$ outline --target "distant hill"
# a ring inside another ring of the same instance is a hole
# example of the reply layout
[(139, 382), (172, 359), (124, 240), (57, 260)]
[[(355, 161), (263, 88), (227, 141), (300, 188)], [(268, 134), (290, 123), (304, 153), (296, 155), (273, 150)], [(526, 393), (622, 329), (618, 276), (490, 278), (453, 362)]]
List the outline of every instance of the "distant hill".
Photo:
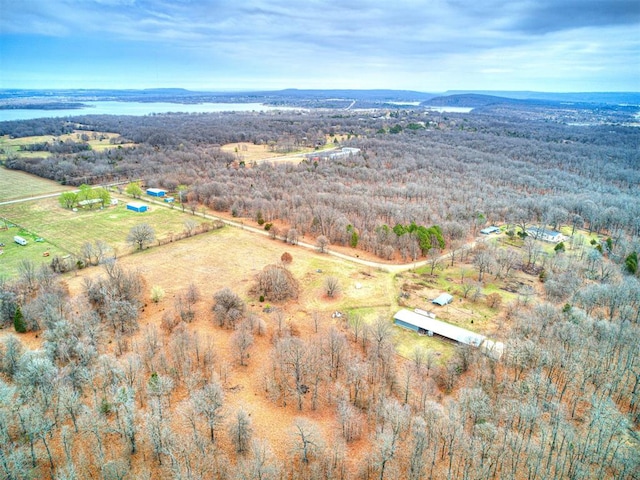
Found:
[(531, 103), (531, 101), (509, 98), (498, 96), (479, 94), (454, 94), (452, 95), (441, 96), (432, 98), (422, 103), (425, 106), (444, 106), (467, 107), (477, 108), (492, 105), (497, 105), (512, 104), (510, 105)]
[(533, 100), (537, 101), (571, 103), (611, 104), (615, 105), (626, 104), (640, 105), (640, 92), (594, 92), (572, 93), (541, 92), (527, 91), (516, 91), (452, 90), (444, 93), (443, 96), (476, 95), (490, 96), (496, 98), (501, 98), (521, 100)]

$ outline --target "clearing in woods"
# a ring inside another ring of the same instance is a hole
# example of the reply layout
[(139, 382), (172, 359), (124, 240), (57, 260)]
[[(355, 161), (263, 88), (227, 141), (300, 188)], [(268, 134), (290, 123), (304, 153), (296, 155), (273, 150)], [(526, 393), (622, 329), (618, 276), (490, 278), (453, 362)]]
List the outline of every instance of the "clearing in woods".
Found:
[(19, 157), (34, 158), (45, 158), (51, 155), (49, 151), (30, 151), (22, 150), (21, 146), (46, 143), (64, 142), (70, 140), (77, 143), (85, 143), (89, 145), (91, 150), (98, 151), (128, 147), (136, 145), (133, 143), (110, 143), (115, 139), (119, 139), (120, 135), (116, 133), (106, 132), (98, 132), (79, 130), (75, 130), (71, 133), (57, 136), (51, 135), (33, 136), (14, 138), (10, 138), (8, 135), (0, 136), (0, 160), (3, 160), (10, 153)]

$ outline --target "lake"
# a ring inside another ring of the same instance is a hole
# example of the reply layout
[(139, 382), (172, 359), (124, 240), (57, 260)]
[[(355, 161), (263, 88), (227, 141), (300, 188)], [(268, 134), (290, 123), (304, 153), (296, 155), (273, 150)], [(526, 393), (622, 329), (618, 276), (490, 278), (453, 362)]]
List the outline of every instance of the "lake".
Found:
[(276, 107), (255, 103), (215, 103), (183, 104), (164, 102), (131, 102), (109, 101), (88, 101), (83, 103), (87, 108), (52, 110), (24, 109), (16, 109), (0, 110), (0, 121), (23, 120), (50, 117), (63, 117), (92, 114), (127, 115), (141, 116), (160, 113), (178, 112), (187, 113), (211, 113), (227, 111), (242, 112), (284, 110), (293, 110), (290, 108)]

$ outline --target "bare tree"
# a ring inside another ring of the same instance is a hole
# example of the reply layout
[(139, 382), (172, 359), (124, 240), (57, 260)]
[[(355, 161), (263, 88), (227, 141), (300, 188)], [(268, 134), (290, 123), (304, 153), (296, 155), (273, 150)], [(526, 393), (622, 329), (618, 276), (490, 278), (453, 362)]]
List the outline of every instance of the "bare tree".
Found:
[(198, 224), (195, 220), (191, 219), (186, 219), (184, 222), (185, 232), (187, 237), (188, 237), (192, 236), (194, 232), (198, 225)]
[(139, 251), (143, 249), (144, 245), (151, 243), (155, 240), (155, 230), (150, 225), (146, 223), (142, 223), (131, 228), (129, 233), (127, 237), (127, 243), (138, 247)]
[(252, 424), (251, 419), (245, 410), (241, 407), (237, 412), (233, 421), (229, 426), (229, 435), (235, 447), (237, 453), (243, 454), (247, 452), (251, 442), (252, 432)]
[(249, 350), (254, 342), (254, 338), (251, 332), (251, 326), (244, 321), (231, 336), (231, 341), (235, 349), (238, 359), (239, 364), (242, 366), (246, 366), (246, 361), (249, 357)]
[(272, 301), (283, 301), (292, 298), (297, 298), (299, 291), (299, 283), (290, 271), (289, 271), (283, 265), (266, 265), (261, 272), (256, 277), (256, 283), (251, 290), (255, 294), (263, 296)]
[(225, 326), (229, 328), (235, 328), (235, 326), (240, 320), (244, 318), (246, 308), (245, 303), (241, 300), (239, 296), (226, 287), (214, 294), (214, 301), (213, 312), (219, 326)]
[(478, 281), (481, 282), (483, 278), (484, 272), (490, 272), (493, 267), (495, 263), (494, 257), (489, 250), (480, 250), (475, 256), (473, 262), (478, 270)]
[(209, 432), (210, 443), (215, 443), (215, 432), (222, 421), (222, 411), (224, 396), (222, 387), (219, 382), (213, 380), (200, 389), (193, 393), (191, 397), (192, 402), (195, 412), (201, 416), (206, 420)]
[(325, 253), (328, 245), (330, 244), (329, 240), (326, 236), (322, 235), (321, 235), (317, 237), (316, 242), (317, 247), (319, 252), (321, 253)]
[(442, 268), (442, 258), (441, 260), (442, 251), (437, 248), (431, 248), (427, 253), (428, 260), (427, 263), (430, 268), (430, 275), (433, 275), (435, 270)]
[(341, 287), (338, 278), (333, 276), (330, 276), (325, 278), (324, 286), (324, 290), (326, 294), (330, 299), (338, 295), (341, 291)]
[(320, 430), (316, 424), (305, 418), (296, 418), (294, 422), (292, 435), (294, 439), (293, 451), (299, 455), (301, 460), (304, 464), (308, 463), (324, 449), (324, 441)]

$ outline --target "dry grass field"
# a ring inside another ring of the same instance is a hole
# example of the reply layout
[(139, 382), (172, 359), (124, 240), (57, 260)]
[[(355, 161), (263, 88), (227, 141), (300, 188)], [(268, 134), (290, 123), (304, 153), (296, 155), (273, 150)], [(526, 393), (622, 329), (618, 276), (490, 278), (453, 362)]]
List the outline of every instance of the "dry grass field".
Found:
[[(21, 171), (11, 170), (0, 165), (0, 202), (4, 202), (28, 197), (59, 193), (64, 191), (73, 190), (73, 187), (63, 186), (56, 182), (38, 177)], [(0, 216), (3, 216), (4, 206), (0, 205)]]
[(38, 158), (47, 157), (51, 154), (45, 151), (23, 151), (19, 149), (25, 145), (48, 142), (63, 142), (69, 140), (79, 143), (83, 141), (81, 137), (84, 134), (88, 135), (89, 139), (86, 143), (90, 145), (92, 150), (101, 151), (112, 148), (125, 147), (135, 145), (130, 143), (116, 145), (111, 143), (111, 140), (120, 136), (119, 134), (110, 132), (92, 132), (80, 130), (75, 130), (73, 133), (57, 136), (48, 135), (23, 137), (13, 139), (8, 136), (0, 136), (0, 160), (4, 159), (8, 153), (22, 157)]

